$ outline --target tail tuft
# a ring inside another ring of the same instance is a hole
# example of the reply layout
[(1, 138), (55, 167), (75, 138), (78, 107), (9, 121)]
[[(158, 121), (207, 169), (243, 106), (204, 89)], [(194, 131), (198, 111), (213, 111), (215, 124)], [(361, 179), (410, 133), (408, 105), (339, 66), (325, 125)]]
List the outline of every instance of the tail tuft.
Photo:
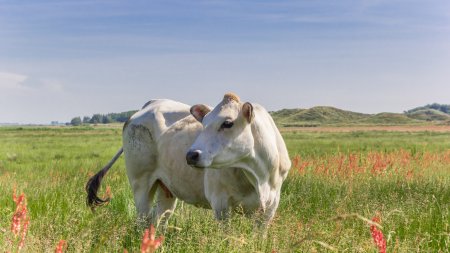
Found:
[(94, 212), (95, 207), (103, 205), (109, 202), (111, 198), (102, 199), (96, 195), (100, 186), (102, 180), (104, 176), (123, 152), (123, 148), (121, 148), (107, 165), (103, 168), (96, 174), (89, 179), (85, 187), (85, 189), (87, 193), (87, 197), (86, 202), (88, 207), (89, 206)]
[(111, 198), (102, 199), (97, 195), (98, 191), (99, 188), (104, 175), (106, 174), (107, 170), (103, 169), (97, 173), (97, 174), (90, 178), (86, 185), (85, 189), (87, 193), (87, 197), (86, 201), (87, 205), (88, 206), (94, 211), (95, 207), (103, 205), (109, 202)]

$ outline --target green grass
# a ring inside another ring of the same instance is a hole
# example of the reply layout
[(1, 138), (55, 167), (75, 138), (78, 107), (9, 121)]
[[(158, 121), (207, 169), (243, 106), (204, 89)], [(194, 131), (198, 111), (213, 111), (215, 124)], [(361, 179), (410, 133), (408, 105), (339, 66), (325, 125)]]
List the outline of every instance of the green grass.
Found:
[(413, 154), (425, 151), (442, 152), (450, 149), (450, 133), (444, 132), (443, 133), (426, 131), (420, 132), (400, 132), (376, 131), (331, 132), (329, 133), (317, 132), (294, 132), (290, 132), (284, 133), (284, 138), (290, 154), (292, 156), (299, 154), (303, 156), (322, 156), (341, 152), (345, 153), (354, 152), (361, 152), (378, 151), (389, 152), (400, 149), (404, 149), (409, 151)]
[[(370, 219), (377, 214), (381, 215), (384, 236), (387, 240), (388, 252), (448, 252), (450, 247), (450, 161), (446, 160), (450, 150), (450, 133), (420, 132), (383, 132), (317, 133), (291, 132), (284, 135), (291, 157), (298, 155), (304, 160), (311, 163), (302, 174), (294, 167), (283, 186), (280, 205), (275, 218), (265, 235), (254, 229), (253, 220), (236, 215), (226, 223), (215, 222), (211, 211), (194, 207), (179, 202), (175, 213), (170, 220), (162, 251), (167, 252), (281, 252), (322, 252), (334, 249), (340, 252), (376, 252), (367, 223), (348, 214), (356, 213)], [(111, 203), (93, 213), (86, 207), (84, 187), (90, 174), (96, 172), (109, 161), (121, 145), (121, 131), (120, 127), (40, 128), (25, 127), (21, 128), (0, 128), (0, 252), (10, 250), (6, 239), (11, 236), (9, 230), (15, 206), (12, 200), (13, 187), (26, 194), (30, 218), (30, 227), (23, 252), (52, 252), (60, 239), (68, 240), (68, 252), (123, 252), (124, 247), (131, 252), (138, 251), (143, 231), (136, 223), (136, 215), (131, 191), (126, 176), (123, 158), (119, 159), (104, 180), (102, 191), (109, 185), (113, 195)], [(340, 156), (356, 155), (360, 165), (369, 159), (372, 153), (390, 154), (403, 150), (413, 158), (407, 168), (417, 173), (411, 178), (406, 178), (403, 169), (396, 163), (388, 168), (385, 174), (377, 175), (366, 172), (349, 177), (316, 173), (316, 166)], [(393, 169), (400, 169), (396, 175)]]

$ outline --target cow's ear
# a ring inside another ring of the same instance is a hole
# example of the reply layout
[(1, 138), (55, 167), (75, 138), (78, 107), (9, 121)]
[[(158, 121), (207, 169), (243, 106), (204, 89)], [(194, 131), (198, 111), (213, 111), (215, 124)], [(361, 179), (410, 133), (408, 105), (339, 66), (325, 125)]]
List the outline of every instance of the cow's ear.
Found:
[(202, 122), (204, 116), (212, 110), (207, 106), (203, 104), (198, 104), (191, 107), (190, 112), (194, 117), (195, 118), (200, 122)]
[(254, 112), (252, 104), (248, 102), (247, 102), (243, 104), (242, 109), (242, 113), (244, 117), (247, 121), (249, 123), (251, 123), (254, 117)]

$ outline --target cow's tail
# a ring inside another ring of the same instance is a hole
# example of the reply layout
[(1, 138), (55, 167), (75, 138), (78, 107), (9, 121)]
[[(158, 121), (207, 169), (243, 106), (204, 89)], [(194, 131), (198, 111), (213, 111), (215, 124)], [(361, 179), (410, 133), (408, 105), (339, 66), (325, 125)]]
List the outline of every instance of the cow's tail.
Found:
[(96, 206), (99, 206), (109, 202), (109, 198), (102, 199), (96, 195), (100, 186), (102, 180), (104, 176), (116, 161), (121, 155), (123, 152), (123, 147), (120, 148), (120, 149), (115, 155), (109, 162), (106, 166), (102, 168), (99, 172), (90, 178), (87, 183), (85, 188), (87, 193), (87, 204), (93, 211)]

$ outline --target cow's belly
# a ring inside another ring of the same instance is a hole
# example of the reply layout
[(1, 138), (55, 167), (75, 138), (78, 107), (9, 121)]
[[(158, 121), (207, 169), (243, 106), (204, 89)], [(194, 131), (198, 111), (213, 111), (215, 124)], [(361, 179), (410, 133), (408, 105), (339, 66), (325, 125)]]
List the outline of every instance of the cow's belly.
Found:
[(158, 144), (159, 157), (158, 166), (158, 176), (176, 197), (190, 204), (205, 207), (210, 207), (204, 193), (204, 170), (196, 169), (189, 166), (186, 161), (186, 153), (201, 129), (201, 124), (192, 117), (187, 117), (171, 126), (161, 137)]
[(203, 179), (204, 175), (203, 171), (194, 169), (188, 166), (183, 167), (167, 167), (164, 169), (165, 175), (160, 177), (162, 181), (166, 184), (168, 188), (174, 196), (183, 201), (189, 204), (197, 206), (207, 208), (211, 208), (205, 196), (204, 191), (204, 186)]

